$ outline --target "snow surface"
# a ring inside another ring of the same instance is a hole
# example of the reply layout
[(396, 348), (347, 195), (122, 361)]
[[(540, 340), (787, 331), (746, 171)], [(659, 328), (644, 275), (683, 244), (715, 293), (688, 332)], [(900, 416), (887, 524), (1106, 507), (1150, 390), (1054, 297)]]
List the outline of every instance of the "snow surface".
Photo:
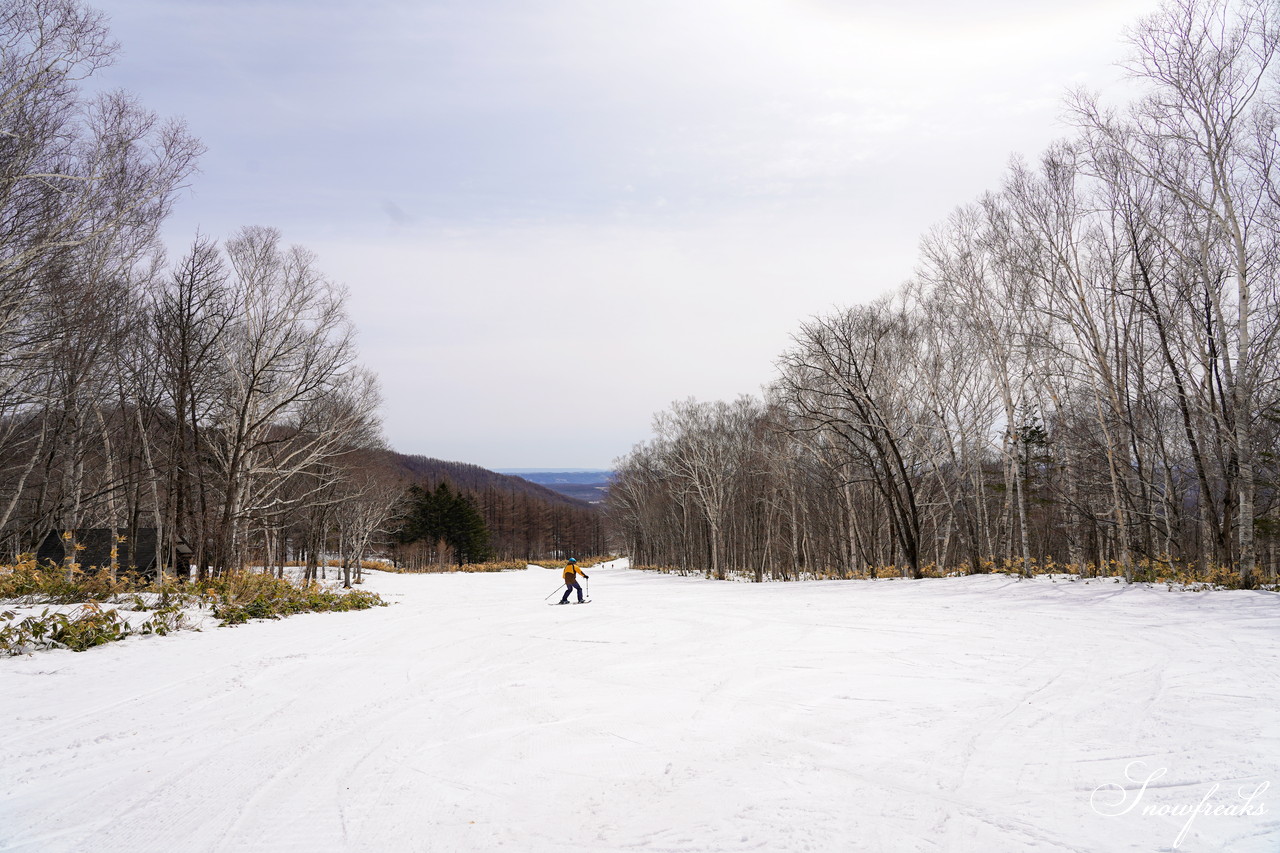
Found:
[(1276, 851), (1280, 845), (1280, 595), (1255, 592), (1188, 593), (1104, 583), (1021, 581), (1005, 577), (749, 585), (631, 572), (619, 565), (592, 569), (590, 606), (544, 606), (559, 576), (553, 571), (413, 576), (371, 573), (368, 586), (396, 603), (392, 607), (126, 640), (78, 654), (59, 650), (0, 662), (0, 850), (47, 851), (981, 851)]

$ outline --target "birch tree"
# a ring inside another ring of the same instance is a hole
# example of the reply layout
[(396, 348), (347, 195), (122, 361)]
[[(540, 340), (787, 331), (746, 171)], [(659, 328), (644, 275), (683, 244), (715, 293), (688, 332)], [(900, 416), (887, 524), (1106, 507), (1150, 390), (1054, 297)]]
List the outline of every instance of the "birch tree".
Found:
[(271, 228), (242, 228), (226, 245), (232, 274), (234, 317), (220, 348), (221, 383), (209, 435), (224, 491), (221, 500), (217, 564), (221, 571), (240, 567), (245, 556), (247, 524), (254, 514), (269, 511), (281, 500), (280, 490), (289, 475), (310, 471), (321, 476), (310, 492), (320, 494), (328, 482), (329, 457), (368, 438), (377, 392), (371, 377), (357, 369), (352, 328), (343, 308), (343, 292), (317, 272), (312, 255), (299, 247), (283, 248), (279, 232)]
[[(1184, 217), (1198, 238), (1190, 242), (1167, 238), (1163, 250), (1184, 256), (1187, 267), (1205, 272), (1209, 310), (1223, 321), (1216, 344), (1231, 356), (1222, 366), (1231, 409), (1226, 413), (1233, 444), (1238, 512), (1238, 566), (1242, 581), (1249, 584), (1256, 570), (1255, 507), (1257, 487), (1253, 438), (1260, 416), (1257, 396), (1267, 355), (1273, 355), (1276, 300), (1276, 247), (1274, 170), (1276, 114), (1274, 67), (1280, 37), (1274, 4), (1265, 0), (1173, 0), (1130, 30), (1131, 55), (1127, 67), (1132, 77), (1149, 87), (1149, 93), (1123, 111), (1104, 110), (1097, 97), (1081, 92), (1074, 101), (1074, 113), (1088, 143), (1156, 184), (1182, 207)], [(1217, 278), (1219, 253), (1225, 261)]]

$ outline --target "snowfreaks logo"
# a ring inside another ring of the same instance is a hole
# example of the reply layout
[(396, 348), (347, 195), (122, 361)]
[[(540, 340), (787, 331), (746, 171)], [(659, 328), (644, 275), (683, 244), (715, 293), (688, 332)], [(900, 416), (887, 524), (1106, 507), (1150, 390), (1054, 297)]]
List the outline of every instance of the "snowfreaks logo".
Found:
[(1142, 777), (1146, 763), (1136, 760), (1125, 767), (1125, 784), (1106, 783), (1095, 788), (1090, 797), (1090, 805), (1097, 814), (1109, 817), (1118, 817), (1133, 812), (1141, 805), (1142, 816), (1173, 817), (1185, 817), (1186, 820), (1172, 847), (1178, 848), (1190, 830), (1197, 816), (1258, 816), (1266, 813), (1265, 805), (1259, 800), (1269, 787), (1270, 781), (1263, 781), (1250, 791), (1247, 787), (1238, 789), (1235, 798), (1218, 796), (1221, 785), (1215, 782), (1194, 805), (1188, 801), (1174, 803), (1158, 801), (1156, 794), (1148, 795), (1148, 788), (1161, 788), (1151, 784), (1167, 774), (1167, 768), (1159, 768)]

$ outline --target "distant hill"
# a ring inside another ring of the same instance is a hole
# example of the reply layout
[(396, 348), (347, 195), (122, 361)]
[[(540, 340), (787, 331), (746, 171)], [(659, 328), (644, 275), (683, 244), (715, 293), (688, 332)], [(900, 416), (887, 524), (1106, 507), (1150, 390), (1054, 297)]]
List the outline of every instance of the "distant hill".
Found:
[(403, 454), (389, 451), (388, 456), (397, 469), (410, 479), (417, 481), (425, 480), (433, 484), (445, 479), (465, 490), (478, 492), (487, 490), (514, 491), (544, 500), (582, 507), (583, 501), (528, 476), (514, 476), (508, 473), (494, 471), (468, 463), (446, 461), (420, 455)]
[(496, 556), (502, 559), (549, 559), (569, 554), (590, 555), (607, 553), (600, 509), (590, 500), (584, 500), (526, 479), (489, 470), (476, 465), (390, 451), (375, 451), (370, 463), (398, 480), (432, 488), (444, 480), (470, 496), (485, 520)]
[(609, 484), (613, 477), (613, 471), (601, 469), (566, 469), (562, 470), (540, 469), (503, 469), (502, 473), (516, 476), (532, 483), (540, 485), (572, 498), (594, 504), (602, 502), (606, 496)]

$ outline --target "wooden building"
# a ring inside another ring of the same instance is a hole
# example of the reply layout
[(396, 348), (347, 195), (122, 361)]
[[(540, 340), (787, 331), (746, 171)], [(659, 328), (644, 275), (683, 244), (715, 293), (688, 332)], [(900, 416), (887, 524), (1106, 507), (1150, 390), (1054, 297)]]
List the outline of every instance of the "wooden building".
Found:
[[(84, 571), (107, 569), (111, 564), (111, 550), (114, 545), (117, 549), (116, 566), (119, 573), (138, 573), (146, 577), (154, 577), (156, 564), (156, 530), (152, 528), (139, 528), (131, 539), (126, 530), (105, 528), (86, 528), (74, 531), (74, 540), (79, 549), (75, 560)], [(65, 562), (68, 541), (63, 538), (64, 531), (50, 531), (41, 544), (36, 554), (38, 563), (60, 565)], [(193, 551), (180, 539), (176, 546), (179, 565), (185, 568), (189, 563)], [(116, 537), (123, 537), (123, 541), (117, 542)]]

